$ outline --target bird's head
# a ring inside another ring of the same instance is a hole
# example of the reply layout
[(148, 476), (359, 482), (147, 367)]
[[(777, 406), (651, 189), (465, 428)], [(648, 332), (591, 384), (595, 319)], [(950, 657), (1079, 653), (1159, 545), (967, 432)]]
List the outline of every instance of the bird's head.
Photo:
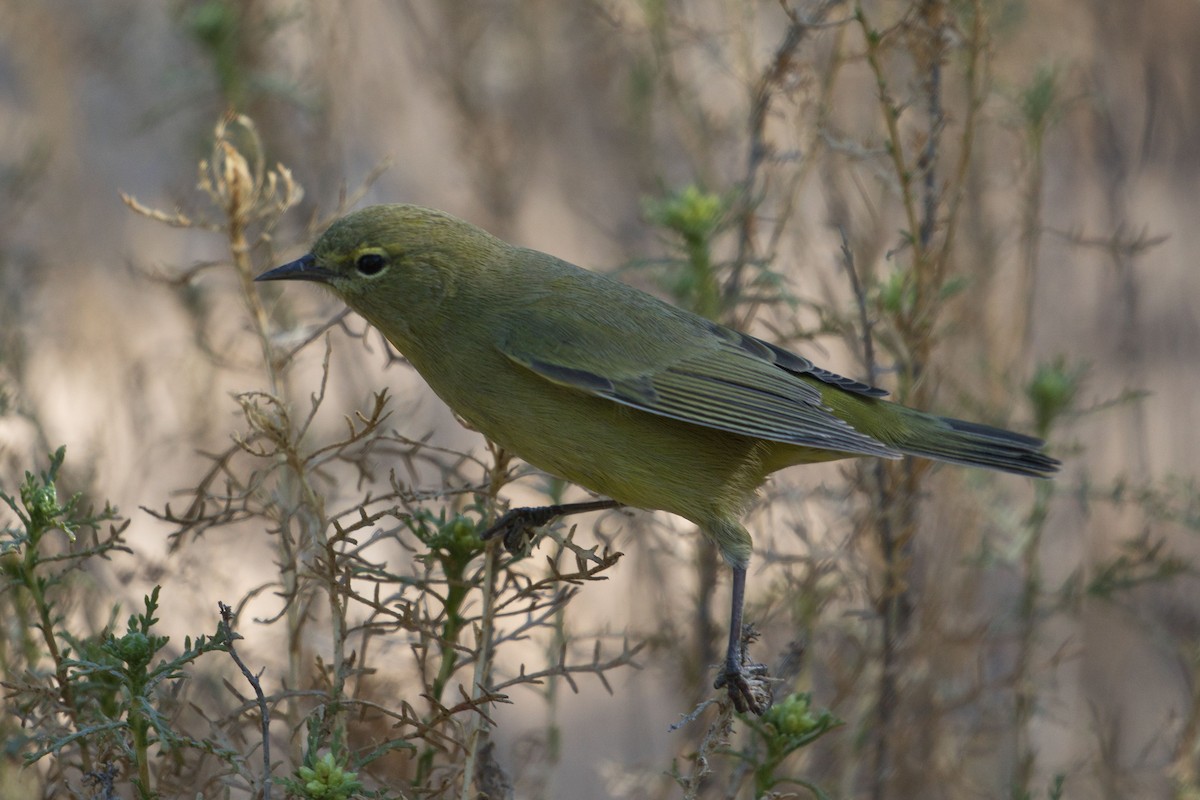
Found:
[(463, 285), (474, 281), (476, 274), (501, 260), (509, 246), (481, 229), (445, 213), (417, 206), (396, 204), (367, 207), (339, 219), (317, 240), (309, 254), (258, 276), (256, 281), (303, 280), (322, 283), (386, 334), (409, 338), (411, 324), (435, 311)]

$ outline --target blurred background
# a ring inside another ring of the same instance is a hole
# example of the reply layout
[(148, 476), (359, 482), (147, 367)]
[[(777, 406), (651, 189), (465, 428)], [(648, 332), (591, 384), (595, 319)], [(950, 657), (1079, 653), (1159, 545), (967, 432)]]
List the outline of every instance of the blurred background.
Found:
[[(293, 680), (324, 692), (316, 659), (331, 663), (330, 637), (317, 611), (303, 630), (270, 620), (286, 602), (267, 585), (281, 562), (270, 524), (245, 516), (171, 542), (197, 486), (248, 423), (235, 392), (273, 391), (302, 418), (329, 367), (321, 408), (301, 440), (308, 451), (345, 436), (346, 416), (370, 409), (372, 392), (391, 390), (387, 430), (480, 460), (453, 468), (468, 484), (488, 482), (488, 451), (353, 317), (296, 353), (281, 380), (266, 370), (240, 268), (258, 272), (304, 253), (322, 224), (347, 203), (410, 202), (450, 211), (508, 240), (598, 270), (794, 349), (840, 373), (875, 381), (910, 403), (1047, 437), (1064, 470), (1052, 485), (958, 469), (832, 463), (777, 474), (747, 524), (757, 540), (748, 613), (764, 634), (751, 651), (784, 680), (776, 696), (799, 690), (845, 722), (771, 769), (812, 782), (833, 797), (1200, 797), (1200, 608), (1196, 598), (1200, 368), (1200, 80), (1200, 5), (1190, 0), (863, 3), (754, 0), (497, 0), (493, 2), (206, 0), (0, 2), (0, 486), (9, 494), (61, 444), (68, 449), (60, 487), (121, 509), (129, 552), (86, 564), (59, 606), (79, 635), (124, 618), (161, 584), (161, 628), (174, 646), (217, 625), (217, 600), (239, 605), (240, 650), (270, 692)], [(556, 625), (496, 652), (501, 675), (547, 661), (559, 643), (588, 663), (595, 641), (613, 658), (627, 640), (650, 645), (603, 675), (513, 688), (491, 714), (490, 757), (446, 747), (433, 774), (400, 756), (358, 769), (369, 790), (416, 794), (415, 773), (429, 796), (459, 796), (465, 752), (494, 768), (516, 797), (622, 798), (764, 796), (750, 766), (769, 749), (738, 719), (728, 748), (760, 757), (743, 762), (713, 750), (709, 715), (668, 731), (707, 696), (726, 618), (727, 576), (684, 522), (641, 512), (581, 521), (575, 543), (604, 543), (627, 555), (568, 600)], [(304, 196), (284, 212), (252, 219), (251, 252), (231, 255), (228, 217), (196, 183), (199, 163), (223, 164), (213, 133), (230, 112), (246, 115), (225, 132), (254, 172), (287, 169)], [(315, 287), (289, 286), (260, 295), (271, 341), (284, 352), (342, 310)], [(425, 708), (405, 632), (371, 655), (373, 701)], [(320, 485), (330, 515), (352, 507), (397, 464), (367, 451), (361, 473), (328, 471)], [(237, 704), (218, 682), (241, 680), (221, 653), (197, 660), (193, 702), (219, 716)], [(500, 490), (501, 500), (537, 504), (565, 489), (531, 473)], [(450, 460), (396, 471), (402, 485), (437, 494)], [(304, 757), (303, 731), (277, 728), (279, 776)], [(22, 776), (19, 797), (62, 790), (46, 759)], [(354, 753), (404, 732), (349, 722)], [(423, 570), (415, 548), (389, 548), (386, 563), (397, 574)], [(469, 669), (449, 684), (447, 705), (471, 686)], [(10, 654), (7, 675), (47, 663)], [(158, 220), (134, 211), (122, 195), (163, 212)], [(702, 779), (695, 753), (707, 753), (712, 774)]]

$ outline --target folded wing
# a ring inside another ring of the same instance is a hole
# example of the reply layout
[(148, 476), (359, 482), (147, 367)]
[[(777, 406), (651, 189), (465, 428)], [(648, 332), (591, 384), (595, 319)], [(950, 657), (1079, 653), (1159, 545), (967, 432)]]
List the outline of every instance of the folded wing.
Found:
[(618, 318), (587, 307), (563, 308), (551, 295), (541, 300), (499, 337), (498, 346), (508, 358), (551, 382), (647, 412), (712, 429), (783, 443), (856, 454), (899, 458), (899, 453), (835, 416), (822, 402), (820, 384), (876, 398), (886, 392), (816, 367), (808, 360), (763, 341), (723, 327), (639, 293), (633, 293)]

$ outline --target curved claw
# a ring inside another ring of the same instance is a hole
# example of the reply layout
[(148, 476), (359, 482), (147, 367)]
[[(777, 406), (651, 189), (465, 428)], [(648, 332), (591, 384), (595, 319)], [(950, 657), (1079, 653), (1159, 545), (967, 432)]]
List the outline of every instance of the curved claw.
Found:
[(481, 539), (485, 541), (501, 536), (503, 544), (508, 553), (517, 554), (522, 551), (525, 537), (528, 531), (546, 524), (558, 516), (557, 509), (553, 507), (539, 507), (535, 508), (514, 508), (505, 513), (491, 526), (481, 534)]
[(754, 663), (742, 665), (727, 664), (714, 683), (716, 689), (726, 688), (731, 702), (739, 713), (751, 712), (760, 717), (771, 705), (772, 696), (766, 679), (768, 672), (766, 665)]
[(535, 528), (545, 526), (558, 517), (580, 513), (605, 510), (619, 507), (620, 504), (612, 500), (601, 499), (593, 501), (537, 507), (514, 508), (505, 513), (490, 527), (481, 534), (481, 539), (485, 541), (502, 535), (505, 549), (516, 556), (524, 550), (524, 539), (527, 532)]

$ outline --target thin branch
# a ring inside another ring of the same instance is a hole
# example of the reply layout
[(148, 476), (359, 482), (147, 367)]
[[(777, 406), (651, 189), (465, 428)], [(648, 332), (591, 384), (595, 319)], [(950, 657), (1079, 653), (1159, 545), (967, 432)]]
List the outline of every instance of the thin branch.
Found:
[(233, 631), (233, 615), (230, 607), (222, 602), (218, 603), (221, 616), (220, 630), (224, 638), (227, 651), (254, 691), (260, 715), (260, 724), (263, 752), (263, 767), (262, 794), (263, 800), (270, 800), (272, 784), (271, 776), (270, 741), (270, 711), (259, 678), (251, 672), (236, 651), (233, 640), (243, 638)]

